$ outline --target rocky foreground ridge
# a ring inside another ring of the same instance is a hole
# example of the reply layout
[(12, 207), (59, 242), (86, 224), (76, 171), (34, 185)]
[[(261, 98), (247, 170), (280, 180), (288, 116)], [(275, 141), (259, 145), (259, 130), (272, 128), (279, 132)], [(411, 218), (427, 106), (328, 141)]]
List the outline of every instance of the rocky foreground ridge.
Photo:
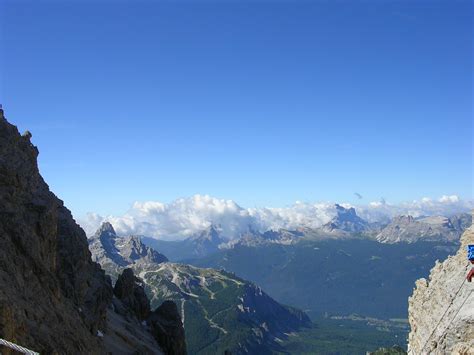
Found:
[(409, 319), (411, 330), (409, 337), (409, 354), (474, 354), (474, 282), (470, 283), (466, 281), (466, 275), (472, 266), (468, 263), (466, 248), (468, 244), (474, 244), (474, 227), (470, 226), (461, 237), (461, 245), (456, 255), (450, 257), (441, 263), (437, 262), (430, 273), (429, 280), (419, 279), (416, 283), (416, 288), (409, 300)]
[[(35, 351), (48, 354), (103, 354), (108, 353), (185, 354), (184, 332), (175, 303), (165, 303), (154, 312), (145, 314), (147, 322), (143, 323), (141, 317), (145, 315), (130, 306), (138, 302), (140, 290), (130, 295), (114, 292), (110, 279), (96, 262), (92, 262), (85, 233), (75, 222), (70, 212), (51, 191), (39, 173), (37, 162), (38, 150), (30, 141), (31, 133), (20, 135), (16, 127), (8, 123), (0, 109), (0, 337)], [(0, 348), (2, 354), (8, 354), (10, 349)]]

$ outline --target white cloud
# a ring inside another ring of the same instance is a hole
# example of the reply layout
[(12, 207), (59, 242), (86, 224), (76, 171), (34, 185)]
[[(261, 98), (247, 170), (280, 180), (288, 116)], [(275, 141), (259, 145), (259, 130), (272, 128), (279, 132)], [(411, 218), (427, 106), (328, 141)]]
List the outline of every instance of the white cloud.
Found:
[(439, 202), (444, 203), (456, 203), (460, 200), (458, 196), (454, 195), (449, 196), (445, 195), (443, 195), (439, 200)]
[[(161, 239), (181, 239), (198, 232), (213, 224), (217, 224), (221, 226), (224, 236), (232, 238), (250, 229), (262, 231), (281, 228), (294, 229), (302, 227), (317, 228), (331, 220), (335, 213), (334, 202), (311, 203), (297, 202), (291, 206), (278, 208), (244, 208), (231, 200), (219, 199), (206, 195), (196, 195), (189, 198), (181, 198), (167, 204), (156, 201), (135, 202), (130, 210), (122, 216), (110, 216), (104, 217), (94, 213), (88, 214), (80, 223), (88, 235), (92, 235), (103, 221), (110, 221), (118, 233), (122, 235), (136, 234), (149, 236)], [(379, 221), (386, 221), (396, 215), (409, 214), (417, 217), (425, 215), (450, 215), (456, 213), (470, 211), (474, 206), (473, 200), (463, 200), (454, 195), (450, 196), (445, 195), (438, 199), (422, 198), (421, 200), (395, 204), (390, 204), (384, 200), (375, 202), (371, 202), (367, 205), (354, 206), (360, 216), (372, 222)], [(349, 204), (340, 204), (346, 207), (353, 207)]]
[(250, 215), (255, 218), (256, 229), (263, 230), (284, 228), (287, 229), (295, 229), (301, 227), (317, 228), (331, 220), (335, 215), (336, 211), (333, 203), (322, 203), (312, 204), (300, 202), (296, 202), (295, 204), (289, 207), (281, 208), (254, 208), (248, 210)]
[[(124, 216), (110, 216), (101, 218), (101, 222), (106, 220), (112, 223), (119, 234), (137, 234), (169, 239), (183, 238), (206, 228), (212, 224), (220, 224), (224, 234), (230, 236), (248, 230), (249, 226), (253, 226), (253, 219), (248, 212), (233, 201), (214, 198), (206, 195), (196, 195), (189, 198), (178, 199), (168, 204), (154, 201), (142, 202), (135, 202), (130, 210)], [(101, 224), (97, 215), (92, 214), (87, 216), (86, 220), (82, 223), (88, 235), (93, 234), (95, 229)]]
[(415, 217), (438, 215), (442, 215), (447, 216), (462, 212), (470, 212), (474, 207), (474, 200), (463, 200), (455, 195), (448, 196), (444, 195), (438, 200), (425, 197), (420, 200), (416, 200), (409, 202), (405, 202), (397, 204), (391, 204), (384, 201), (376, 202), (372, 202), (367, 206), (361, 206), (357, 208), (357, 213), (362, 217), (370, 221), (379, 221), (385, 218), (391, 218), (398, 215), (411, 215)]

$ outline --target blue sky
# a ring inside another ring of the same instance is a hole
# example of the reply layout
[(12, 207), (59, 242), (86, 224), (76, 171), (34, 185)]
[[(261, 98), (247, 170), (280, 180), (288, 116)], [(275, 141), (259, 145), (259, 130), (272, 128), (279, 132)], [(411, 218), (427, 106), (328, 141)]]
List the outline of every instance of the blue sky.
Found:
[(145, 1), (1, 1), (0, 6), (1, 35), (0, 96), (8, 119), (22, 130), (29, 129), (40, 150), (39, 164), (43, 175), (52, 188), (78, 216), (90, 211), (106, 214), (124, 213), (135, 200), (168, 201), (197, 193), (232, 199), (244, 206), (283, 206), (297, 201), (356, 201), (355, 191), (364, 196), (363, 201), (377, 200), (382, 196), (393, 202), (452, 194), (472, 199), (472, 6), (470, 1)]

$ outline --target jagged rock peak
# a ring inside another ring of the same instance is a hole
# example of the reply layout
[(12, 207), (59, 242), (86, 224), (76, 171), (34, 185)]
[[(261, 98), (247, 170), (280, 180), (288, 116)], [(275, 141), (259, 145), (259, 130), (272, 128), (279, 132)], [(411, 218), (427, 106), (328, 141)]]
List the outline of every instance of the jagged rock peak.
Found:
[(338, 215), (343, 215), (356, 216), (356, 213), (355, 208), (351, 207), (350, 208), (346, 208), (338, 204), (335, 204), (336, 212), (337, 210)]
[(114, 238), (117, 237), (115, 230), (111, 223), (107, 222), (103, 222), (97, 231), (96, 230), (95, 236), (102, 237)]
[(203, 241), (207, 240), (208, 241), (219, 241), (222, 239), (220, 235), (222, 231), (222, 229), (219, 225), (211, 224), (211, 225), (201, 232), (190, 238), (197, 240)]
[(137, 236), (126, 237), (120, 238), (120, 243), (117, 243), (117, 247), (120, 251), (121, 255), (128, 260), (135, 261), (141, 261), (139, 260), (150, 262), (159, 263), (169, 261), (166, 257), (152, 248), (148, 246), (143, 243), (141, 237)]
[(354, 208), (353, 207), (347, 208), (335, 203), (336, 215), (331, 221), (322, 226), (323, 231), (328, 232), (335, 232), (339, 231), (346, 232), (362, 232), (368, 230), (368, 222), (358, 216)]
[(116, 235), (112, 225), (106, 222), (99, 229), (89, 240), (89, 248), (92, 253), (93, 260), (103, 265), (109, 264), (118, 266), (116, 272), (110, 273), (113, 280), (115, 280), (121, 272), (119, 268), (130, 267), (135, 264), (159, 263), (168, 261), (167, 257), (152, 248), (144, 244), (139, 236), (128, 236), (120, 237)]
[(472, 226), (463, 233), (461, 240), (461, 245), (456, 255), (448, 257), (443, 263), (436, 262), (430, 274), (429, 280), (423, 279), (416, 280), (416, 287), (412, 295), (409, 299), (409, 320), (411, 328), (409, 336), (409, 349), (412, 354), (471, 354), (474, 348), (474, 307), (473, 284), (466, 281), (466, 275), (472, 266), (467, 259), (467, 245), (474, 244), (474, 228)]
[(114, 295), (125, 305), (130, 309), (139, 320), (144, 320), (150, 315), (150, 304), (148, 298), (145, 293), (141, 280), (135, 276), (132, 269), (126, 268), (118, 278), (114, 288)]

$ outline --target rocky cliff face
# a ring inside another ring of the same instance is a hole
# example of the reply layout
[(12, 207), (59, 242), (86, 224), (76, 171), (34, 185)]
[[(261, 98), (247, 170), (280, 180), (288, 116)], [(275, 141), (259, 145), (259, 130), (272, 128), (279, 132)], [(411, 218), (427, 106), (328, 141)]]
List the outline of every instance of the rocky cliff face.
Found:
[[(115, 292), (124, 299), (114, 296), (110, 279), (97, 263), (93, 262), (84, 231), (76, 224), (69, 211), (51, 191), (40, 175), (37, 164), (38, 149), (30, 143), (31, 133), (20, 135), (16, 127), (8, 123), (0, 109), (0, 337), (37, 352), (48, 354), (163, 354), (162, 349), (168, 354), (184, 354), (176, 351), (184, 342), (184, 329), (177, 324), (178, 333), (156, 333), (157, 326), (168, 327), (169, 323), (155, 319), (148, 325), (141, 322), (142, 313), (146, 313), (143, 296), (144, 292), (137, 287), (132, 289), (132, 294), (128, 294), (123, 290)], [(137, 253), (144, 253), (138, 246), (121, 257), (132, 261)], [(2, 354), (10, 354), (10, 349), (0, 347)], [(151, 258), (159, 257), (151, 254)]]
[(38, 150), (30, 141), (31, 134), (20, 135), (16, 127), (8, 123), (0, 110), (0, 315), (0, 337), (15, 342), (39, 352), (50, 353), (60, 348), (65, 353), (97, 353), (101, 347), (97, 332), (106, 328), (106, 309), (112, 298), (112, 288), (109, 280), (98, 264), (92, 262), (84, 232), (75, 222), (70, 212), (50, 190), (40, 175), (37, 165)]
[(409, 336), (409, 354), (474, 354), (474, 284), (466, 281), (466, 275), (471, 267), (466, 257), (466, 248), (468, 244), (474, 244), (474, 229), (471, 225), (461, 237), (461, 246), (456, 255), (450, 257), (441, 263), (437, 262), (430, 274), (429, 280), (419, 279), (416, 283), (416, 287), (412, 295), (409, 299), (409, 318), (411, 329)]

